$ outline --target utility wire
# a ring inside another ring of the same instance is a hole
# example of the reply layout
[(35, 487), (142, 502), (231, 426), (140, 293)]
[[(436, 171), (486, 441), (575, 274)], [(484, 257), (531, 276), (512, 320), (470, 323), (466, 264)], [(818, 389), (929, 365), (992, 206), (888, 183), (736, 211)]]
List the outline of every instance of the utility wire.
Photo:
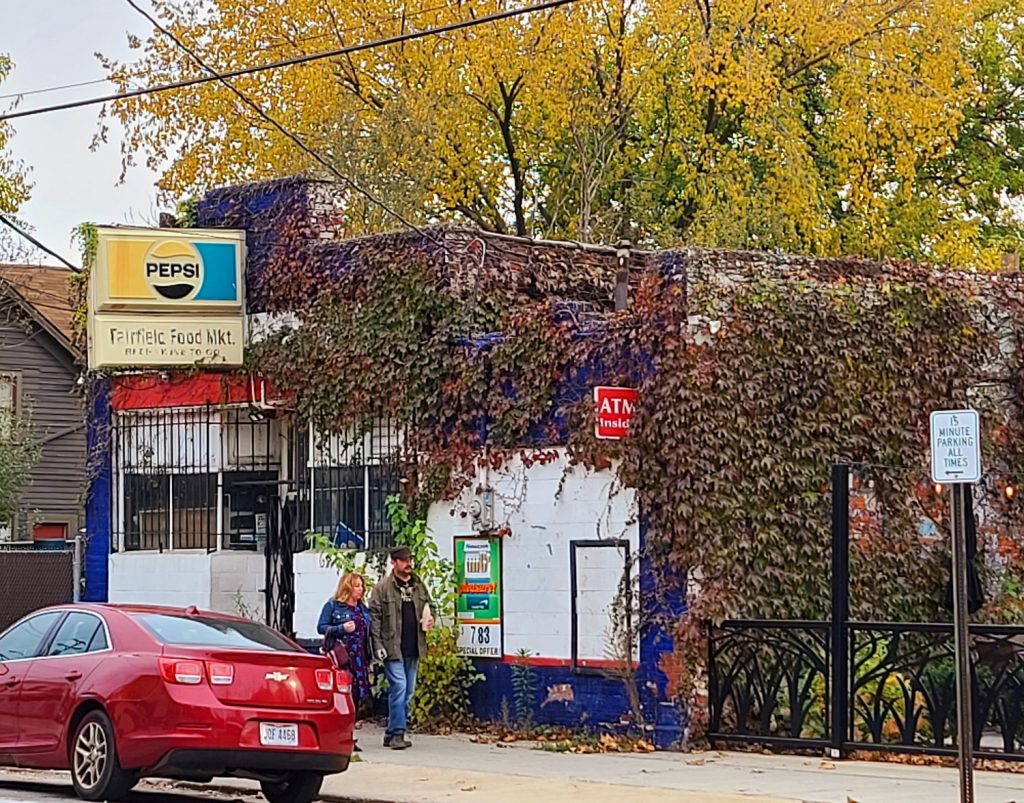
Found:
[[(281, 49), (288, 46), (297, 47), (301, 44), (332, 37), (339, 37), (343, 34), (354, 32), (393, 21), (413, 19), (429, 13), (447, 8), (449, 4), (445, 3), (409, 13), (397, 14), (335, 31), (331, 31), (294, 39), (289, 39), (279, 44), (270, 44), (263, 47), (248, 48), (247, 53), (253, 54)], [(0, 100), (12, 99), (57, 92), (80, 87), (108, 83), (112, 79), (106, 78), (100, 78), (91, 80), (46, 87), (0, 95)]]
[(74, 265), (62, 256), (46, 246), (6, 216), (0, 213), (0, 223), (2, 223), (40, 250), (53, 257), (73, 271), (77, 273), (81, 272), (80, 268)]
[(399, 221), (405, 226), (439, 246), (442, 245), (434, 237), (414, 224), (336, 168), (332, 162), (308, 145), (297, 135), (269, 114), (258, 104), (210, 66), (192, 49), (156, 20), (154, 16), (142, 8), (133, 0), (126, 0), (127, 4), (144, 17), (158, 30), (170, 39), (198, 65), (213, 76), (213, 80), (217, 80), (233, 93), (245, 104), (292, 142), (335, 176), (342, 182)]
[[(319, 52), (258, 66), (238, 69), (205, 77), (200, 77), (44, 107), (11, 112), (0, 116), (0, 121), (20, 118), (100, 104), (189, 87), (246, 75), (308, 63), (457, 31), (507, 19), (568, 5), (577, 0), (547, 0), (538, 3), (444, 25), (326, 51)], [(152, 20), (146, 12), (138, 10)], [(155, 22), (158, 28), (165, 30)]]
[(0, 95), (0, 100), (11, 99), (55, 92), (75, 88), (106, 83), (109, 79), (103, 78), (86, 81), (72, 83), (16, 92)]

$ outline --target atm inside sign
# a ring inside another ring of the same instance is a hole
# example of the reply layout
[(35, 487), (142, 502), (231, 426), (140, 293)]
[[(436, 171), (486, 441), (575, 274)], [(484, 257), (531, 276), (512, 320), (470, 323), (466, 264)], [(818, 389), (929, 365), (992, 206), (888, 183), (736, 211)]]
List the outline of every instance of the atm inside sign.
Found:
[(594, 390), (596, 413), (596, 437), (600, 439), (623, 439), (628, 433), (629, 425), (633, 415), (638, 395), (636, 390), (631, 388), (598, 386)]

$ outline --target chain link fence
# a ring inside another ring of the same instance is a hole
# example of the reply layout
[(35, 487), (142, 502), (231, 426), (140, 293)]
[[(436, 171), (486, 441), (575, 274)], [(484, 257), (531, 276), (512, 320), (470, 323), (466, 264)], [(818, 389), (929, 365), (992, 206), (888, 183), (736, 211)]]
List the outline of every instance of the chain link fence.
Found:
[(78, 601), (81, 582), (81, 559), (83, 550), (81, 540), (67, 542), (66, 548), (61, 550), (40, 550), (30, 547), (0, 546), (0, 628), (0, 632), (26, 614), (41, 607)]

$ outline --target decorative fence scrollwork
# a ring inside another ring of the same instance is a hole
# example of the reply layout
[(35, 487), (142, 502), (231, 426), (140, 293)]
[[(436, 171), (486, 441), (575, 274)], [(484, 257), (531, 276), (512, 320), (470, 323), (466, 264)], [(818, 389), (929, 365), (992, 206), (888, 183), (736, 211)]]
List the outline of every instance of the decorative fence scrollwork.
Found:
[(711, 730), (715, 735), (726, 733), (740, 741), (782, 740), (810, 745), (824, 744), (828, 741), (830, 686), (830, 627), (829, 623), (797, 622), (731, 621), (713, 629), (709, 643), (710, 667)]
[[(712, 628), (709, 640), (710, 738), (721, 741), (775, 743), (796, 747), (834, 747), (846, 751), (860, 749), (955, 755), (956, 707), (952, 625), (945, 624), (848, 622), (843, 625), (849, 659), (846, 688), (835, 689), (830, 682), (833, 654), (830, 622), (764, 621), (729, 621)], [(975, 748), (979, 757), (1024, 760), (1024, 626), (971, 626)], [(830, 706), (846, 706), (847, 733), (835, 734), (831, 728)]]

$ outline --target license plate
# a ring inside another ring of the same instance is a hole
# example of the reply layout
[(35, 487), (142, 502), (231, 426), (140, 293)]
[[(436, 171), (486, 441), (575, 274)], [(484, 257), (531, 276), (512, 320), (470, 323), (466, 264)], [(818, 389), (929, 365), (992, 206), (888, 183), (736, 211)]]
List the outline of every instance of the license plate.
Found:
[(294, 724), (286, 725), (282, 725), (266, 723), (260, 723), (260, 741), (263, 746), (275, 746), (294, 747), (298, 746), (299, 741), (298, 736), (298, 726)]

